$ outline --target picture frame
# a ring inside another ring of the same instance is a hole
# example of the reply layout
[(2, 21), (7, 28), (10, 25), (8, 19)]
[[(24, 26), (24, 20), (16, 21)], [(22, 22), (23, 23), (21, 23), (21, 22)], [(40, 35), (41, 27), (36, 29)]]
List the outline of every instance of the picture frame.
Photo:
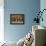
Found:
[(25, 22), (24, 18), (25, 20), (24, 14), (10, 14), (10, 24), (12, 24), (17, 25), (15, 24), (19, 25), (18, 24), (20, 25), (21, 23), (21, 25), (25, 23)]

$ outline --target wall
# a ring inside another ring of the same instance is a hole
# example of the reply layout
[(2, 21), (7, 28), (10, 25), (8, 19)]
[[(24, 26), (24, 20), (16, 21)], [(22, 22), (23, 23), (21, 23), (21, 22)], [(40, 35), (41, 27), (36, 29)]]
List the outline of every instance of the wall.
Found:
[[(40, 7), (40, 0), (9, 0), (11, 1), (7, 0), (4, 0), (4, 30), (5, 40), (10, 41), (17, 41), (21, 38), (25, 36), (30, 30), (31, 32), (32, 22), (34, 18), (35, 16), (36, 18), (36, 16), (35, 12), (39, 11)], [(18, 13), (22, 14), (22, 12), (25, 16), (25, 24), (23, 25), (11, 25), (10, 22), (10, 14), (12, 13), (16, 13), (14, 14)]]
[[(40, 25), (41, 25), (46, 27), (46, 10), (43, 12), (42, 18), (43, 16), (43, 23), (41, 20)], [(41, 11), (44, 9), (46, 9), (46, 4), (46, 0), (41, 0), (40, 3), (40, 7)]]

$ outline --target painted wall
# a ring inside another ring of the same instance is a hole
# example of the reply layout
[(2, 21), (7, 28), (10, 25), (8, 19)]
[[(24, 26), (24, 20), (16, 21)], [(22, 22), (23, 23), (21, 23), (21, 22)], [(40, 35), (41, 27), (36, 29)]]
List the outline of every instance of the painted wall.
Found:
[[(35, 16), (36, 18), (36, 14), (35, 14), (38, 10), (39, 12), (40, 6), (40, 0), (9, 0), (11, 1), (7, 0), (4, 0), (4, 27), (5, 33), (4, 31), (5, 39), (5, 40), (10, 41), (17, 41), (21, 38), (25, 36), (30, 30), (31, 32), (32, 22), (34, 18)], [(14, 14), (18, 13), (26, 15), (25, 16), (25, 24), (23, 25), (11, 25), (10, 22), (10, 14), (12, 13), (16, 13)]]
[[(41, 11), (44, 9), (46, 9), (46, 0), (41, 0), (40, 3), (40, 7)], [(43, 19), (43, 23), (41, 20), (40, 25), (45, 26), (46, 26), (46, 10), (43, 12), (43, 16), (42, 14), (44, 21)]]

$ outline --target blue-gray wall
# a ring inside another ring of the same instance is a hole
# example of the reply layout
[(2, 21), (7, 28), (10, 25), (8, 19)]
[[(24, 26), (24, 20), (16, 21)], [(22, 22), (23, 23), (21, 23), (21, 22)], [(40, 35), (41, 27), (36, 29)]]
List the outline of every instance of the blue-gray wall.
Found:
[[(46, 10), (43, 12), (42, 18), (43, 16), (43, 23), (41, 20), (40, 25), (41, 25), (46, 27)], [(46, 4), (46, 0), (41, 0), (40, 3), (40, 10), (43, 11), (41, 10), (46, 9)]]
[[(32, 22), (34, 17), (36, 17), (36, 14), (35, 14), (38, 10), (39, 12), (40, 6), (40, 0), (4, 0), (4, 27), (5, 33), (4, 31), (5, 39), (5, 40), (10, 41), (17, 41), (21, 38), (25, 36), (30, 30), (31, 32)], [(26, 15), (25, 16), (25, 24), (23, 25), (11, 25), (10, 22), (10, 14), (12, 13), (16, 13), (14, 14), (18, 13)]]

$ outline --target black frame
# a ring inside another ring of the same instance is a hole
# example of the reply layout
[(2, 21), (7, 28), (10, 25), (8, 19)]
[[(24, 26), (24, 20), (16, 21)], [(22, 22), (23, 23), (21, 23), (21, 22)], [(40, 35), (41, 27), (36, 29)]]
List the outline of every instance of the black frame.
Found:
[[(24, 14), (10, 14), (10, 24), (16, 24), (14, 25), (18, 24), (16, 25), (21, 25), (25, 23), (25, 19)], [(19, 22), (20, 23), (17, 22), (18, 20)], [(19, 16), (19, 20), (18, 18)], [(14, 18), (13, 19), (13, 17), (14, 17)], [(17, 17), (17, 18), (16, 19), (16, 17)], [(16, 20), (17, 20), (17, 21), (16, 22)]]

